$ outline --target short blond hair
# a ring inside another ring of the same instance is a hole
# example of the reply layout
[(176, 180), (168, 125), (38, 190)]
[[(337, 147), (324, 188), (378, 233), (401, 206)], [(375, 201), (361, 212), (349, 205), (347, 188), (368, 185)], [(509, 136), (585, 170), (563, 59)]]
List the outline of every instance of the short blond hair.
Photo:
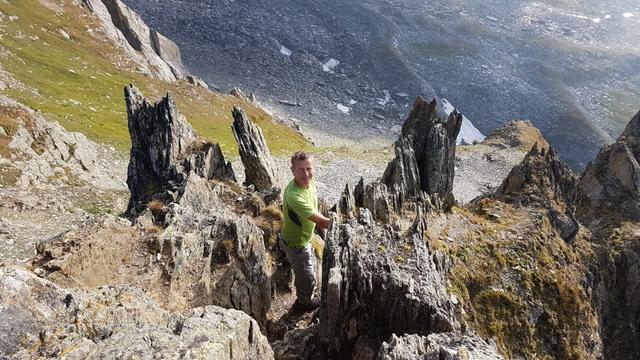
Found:
[(305, 152), (306, 151), (297, 151), (292, 155), (291, 160), (291, 166), (295, 166), (295, 162), (298, 161), (304, 161), (308, 159), (312, 159), (313, 161), (313, 154)]

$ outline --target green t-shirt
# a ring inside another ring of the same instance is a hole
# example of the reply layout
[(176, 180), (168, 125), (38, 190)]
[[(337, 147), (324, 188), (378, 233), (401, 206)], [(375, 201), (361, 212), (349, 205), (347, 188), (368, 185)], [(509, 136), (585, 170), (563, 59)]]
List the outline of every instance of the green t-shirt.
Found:
[(283, 239), (290, 247), (297, 248), (304, 248), (310, 241), (315, 228), (315, 223), (308, 218), (317, 211), (318, 203), (315, 181), (311, 182), (308, 188), (300, 188), (292, 179), (284, 191), (283, 202), (283, 212), (284, 218), (282, 231)]

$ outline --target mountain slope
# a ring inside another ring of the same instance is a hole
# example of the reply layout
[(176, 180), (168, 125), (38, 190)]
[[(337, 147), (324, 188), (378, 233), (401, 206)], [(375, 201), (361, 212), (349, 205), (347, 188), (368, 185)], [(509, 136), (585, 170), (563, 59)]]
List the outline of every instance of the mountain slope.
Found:
[(235, 156), (237, 149), (230, 129), (232, 105), (242, 106), (263, 128), (266, 136), (276, 153), (308, 146), (308, 142), (294, 130), (271, 122), (270, 116), (263, 111), (235, 97), (213, 93), (184, 81), (170, 83), (145, 76), (117, 45), (103, 33), (97, 18), (87, 9), (75, 1), (61, 0), (23, 0), (0, 3), (2, 38), (0, 44), (0, 63), (2, 67), (2, 93), (44, 114), (48, 119), (59, 121), (67, 130), (84, 132), (90, 139), (112, 145), (123, 152), (129, 149), (129, 136), (126, 125), (126, 112), (121, 100), (124, 86), (133, 82), (152, 98), (159, 98), (170, 90), (187, 117), (201, 136), (218, 141), (226, 153)]

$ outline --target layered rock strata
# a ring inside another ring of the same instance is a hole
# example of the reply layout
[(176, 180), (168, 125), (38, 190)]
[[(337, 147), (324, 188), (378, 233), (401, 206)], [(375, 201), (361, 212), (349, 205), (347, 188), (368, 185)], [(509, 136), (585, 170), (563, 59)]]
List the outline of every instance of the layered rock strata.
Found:
[(98, 17), (105, 33), (125, 50), (126, 54), (139, 65), (143, 72), (166, 81), (173, 81), (185, 78), (190, 74), (182, 62), (179, 48), (175, 43), (156, 31), (149, 28), (139, 16), (120, 0), (82, 0), (86, 7)]
[(212, 306), (194, 308), (186, 316), (164, 310), (138, 289), (126, 285), (108, 286), (84, 290), (64, 289), (27, 271), (17, 268), (0, 268), (0, 315), (3, 320), (0, 324), (0, 353), (1, 357), (28, 358), (48, 357), (73, 359), (94, 358), (112, 359), (121, 358), (153, 358), (160, 355), (164, 358), (200, 358), (207, 357), (219, 359), (273, 359), (273, 353), (265, 336), (261, 334), (257, 323), (243, 312)]
[(408, 360), (421, 359), (428, 360), (432, 359), (445, 360), (465, 360), (469, 359), (480, 360), (501, 360), (505, 358), (495, 352), (495, 345), (491, 345), (478, 336), (466, 334), (462, 337), (455, 336), (445, 333), (443, 334), (432, 334), (428, 336), (420, 336), (413, 334), (399, 337), (394, 334), (389, 340), (381, 345), (377, 358), (379, 360)]
[(168, 95), (156, 104), (150, 104), (135, 86), (126, 86), (125, 92), (129, 129), (132, 144), (127, 181), (131, 194), (127, 212), (134, 215), (140, 212), (154, 197), (166, 203), (175, 201), (183, 194), (183, 187), (191, 171), (206, 179), (236, 180), (230, 163), (226, 162), (219, 145), (196, 140), (195, 133), (184, 117), (178, 112), (172, 97)]
[(640, 324), (637, 320), (640, 316), (640, 294), (638, 290), (640, 286), (640, 239), (638, 235), (638, 223), (640, 216), (640, 111), (630, 121), (615, 143), (605, 147), (600, 151), (595, 160), (588, 164), (580, 179), (580, 189), (583, 195), (580, 220), (593, 232), (593, 242), (597, 244), (595, 248), (600, 256), (594, 272), (594, 279), (591, 285), (594, 289), (593, 301), (600, 313), (604, 349), (603, 354), (604, 358), (619, 359), (634, 359), (640, 357)]
[(245, 169), (245, 185), (253, 185), (257, 191), (263, 191), (275, 187), (283, 187), (283, 182), (278, 173), (278, 170), (268, 148), (261, 129), (255, 124), (251, 122), (243, 110), (234, 106), (232, 112), (234, 120), (232, 124), (232, 129), (239, 148), (240, 157)]
[[(109, 284), (118, 281), (120, 275), (101, 277), (98, 273), (105, 269), (110, 273), (120, 274), (118, 266), (135, 253), (144, 261), (144, 256), (151, 256), (151, 261), (139, 277), (148, 281), (138, 284), (149, 291), (162, 293), (168, 307), (182, 309), (213, 304), (245, 311), (262, 324), (271, 303), (271, 263), (265, 247), (263, 232), (251, 218), (255, 215), (252, 197), (233, 182), (234, 176), (229, 163), (225, 162), (218, 146), (197, 139), (189, 124), (176, 110), (170, 95), (155, 105), (149, 104), (138, 90), (130, 86), (125, 89), (132, 145), (128, 182), (131, 194), (129, 213), (134, 222), (132, 229), (125, 225), (110, 226), (98, 223), (79, 232), (73, 231), (44, 242), (38, 246), (39, 253), (36, 262), (49, 278), (79, 286)], [(105, 237), (105, 226), (110, 227), (112, 232), (129, 234), (133, 239), (129, 242), (116, 242)]]
[(429, 103), (422, 98), (418, 97), (411, 112), (403, 125), (400, 137), (396, 143), (396, 158), (388, 165), (382, 178), (382, 182), (390, 188), (396, 184), (396, 192), (400, 199), (418, 197), (423, 192), (442, 201), (440, 207), (446, 210), (450, 209), (455, 200), (452, 193), (455, 167), (455, 153), (456, 139), (461, 127), (463, 116), (455, 110), (446, 119), (438, 117), (437, 110), (437, 103), (435, 99)]
[[(415, 219), (408, 227), (389, 218), (390, 224), (381, 224), (380, 219), (366, 207), (357, 207), (355, 198), (346, 187), (325, 239), (319, 331), (321, 347), (328, 350), (327, 356), (341, 356), (357, 358), (399, 359), (428, 358), (442, 354), (456, 355), (470, 353), (476, 354), (481, 359), (501, 359), (494, 345), (489, 345), (480, 338), (460, 333), (460, 327), (456, 318), (456, 309), (449, 296), (446, 286), (450, 263), (448, 257), (431, 249), (425, 237), (427, 221), (421, 206), (414, 203)], [(388, 216), (397, 215), (388, 203), (382, 213)], [(368, 188), (383, 190), (385, 185), (373, 183)], [(365, 193), (363, 201), (365, 206), (372, 196)], [(381, 192), (375, 199), (388, 199)]]
[(494, 198), (502, 201), (519, 205), (537, 205), (546, 209), (551, 223), (565, 241), (571, 241), (576, 235), (579, 229), (579, 224), (575, 217), (575, 205), (579, 197), (578, 179), (557, 154), (552, 147), (539, 149), (536, 142), (519, 165), (514, 167), (494, 194)]

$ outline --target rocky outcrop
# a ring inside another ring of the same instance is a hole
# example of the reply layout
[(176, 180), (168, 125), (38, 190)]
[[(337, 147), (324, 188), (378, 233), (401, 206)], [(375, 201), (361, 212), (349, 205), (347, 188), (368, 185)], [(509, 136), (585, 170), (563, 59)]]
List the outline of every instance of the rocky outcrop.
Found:
[(438, 258), (424, 242), (424, 222), (419, 216), (414, 225), (405, 232), (393, 230), (388, 226), (375, 225), (368, 209), (358, 208), (357, 217), (349, 220), (335, 217), (327, 234), (324, 253), (322, 287), (322, 304), (320, 310), (320, 334), (330, 353), (340, 353), (344, 355), (357, 352), (376, 352), (382, 341), (388, 339), (392, 333), (413, 333), (427, 336), (431, 333), (452, 331), (457, 328), (453, 306), (449, 300), (445, 286), (446, 262)]
[(478, 336), (465, 334), (464, 336), (453, 336), (447, 333), (442, 334), (432, 334), (428, 336), (421, 336), (413, 334), (398, 337), (394, 333), (389, 340), (381, 345), (377, 358), (379, 360), (411, 360), (420, 359), (429, 360), (433, 359), (442, 360), (500, 360), (505, 358), (498, 353), (495, 344), (489, 344)]
[(191, 172), (206, 179), (236, 180), (230, 163), (226, 162), (219, 146), (196, 139), (195, 133), (184, 117), (177, 110), (173, 100), (169, 94), (156, 104), (150, 104), (135, 86), (126, 86), (125, 92), (129, 129), (132, 144), (127, 182), (131, 195), (127, 212), (133, 215), (140, 213), (154, 197), (166, 203), (176, 201), (184, 191), (184, 185)]
[(119, 0), (83, 0), (84, 4), (96, 15), (102, 24), (105, 34), (122, 47), (130, 58), (137, 63), (144, 73), (168, 81), (186, 78), (189, 74), (181, 59), (180, 51), (175, 43), (156, 31), (149, 28), (139, 16), (125, 4)]
[(489, 192), (494, 192), (500, 186), (511, 170), (521, 162), (524, 157), (537, 142), (539, 149), (548, 149), (548, 144), (538, 129), (528, 121), (515, 120), (510, 122), (495, 130), (479, 144), (457, 147), (456, 156), (456, 166), (453, 192), (456, 200), (459, 204), (465, 204), (480, 196), (484, 195)]
[(515, 166), (494, 194), (495, 199), (519, 205), (537, 205), (546, 209), (551, 223), (563, 239), (570, 241), (574, 238), (580, 228), (574, 213), (579, 194), (578, 180), (573, 173), (561, 159), (552, 147), (539, 149), (536, 142), (519, 165)]
[[(429, 195), (436, 195), (442, 202), (441, 208), (445, 210), (450, 209), (455, 200), (452, 193), (455, 167), (455, 153), (456, 139), (462, 123), (462, 115), (454, 110), (447, 119), (439, 118), (437, 114), (437, 103), (435, 99), (428, 104), (423, 98), (418, 97), (411, 112), (403, 125), (400, 138), (396, 143), (396, 158), (388, 165), (381, 182), (391, 188), (395, 183), (400, 199), (414, 197), (424, 192)], [(415, 187), (419, 183), (419, 187)]]
[[(97, 223), (80, 231), (72, 231), (38, 245), (37, 267), (50, 279), (76, 286), (95, 286), (121, 282), (129, 276), (122, 266), (125, 259), (137, 258), (137, 265), (148, 270), (136, 276), (136, 283), (146, 291), (162, 294), (166, 307), (183, 310), (198, 306), (216, 305), (241, 310), (255, 318), (260, 324), (264, 324), (271, 301), (271, 264), (265, 246), (263, 232), (251, 218), (257, 215), (253, 210), (251, 196), (240, 192), (238, 186), (229, 183), (233, 176), (230, 165), (224, 162), (219, 146), (198, 140), (191, 127), (176, 110), (169, 95), (154, 106), (149, 104), (135, 87), (126, 87), (126, 95), (132, 146), (128, 182), (131, 192), (130, 210), (134, 226), (123, 224)], [(107, 236), (108, 232), (125, 234), (129, 241), (119, 241), (117, 236)]]
[(219, 359), (273, 359), (273, 354), (265, 336), (261, 334), (257, 323), (243, 312), (210, 306), (191, 309), (187, 316), (169, 312), (161, 308), (140, 290), (127, 285), (109, 286), (83, 290), (62, 289), (55, 284), (19, 268), (0, 268), (0, 314), (3, 320), (0, 325), (0, 355), (4, 357), (27, 358), (52, 357), (79, 358), (150, 358), (209, 357)]
[(72, 181), (71, 176), (101, 189), (123, 189), (122, 180), (105, 168), (106, 161), (99, 156), (100, 151), (107, 151), (89, 140), (81, 133), (67, 131), (57, 123), (45, 120), (41, 115), (6, 97), (0, 95), (0, 107), (4, 112), (16, 114), (17, 129), (11, 136), (7, 146), (14, 154), (10, 162), (11, 166), (20, 169), (20, 176), (15, 179), (15, 185), (22, 188), (26, 188), (32, 185), (38, 186), (49, 183), (54, 179), (64, 179), (68, 182)]
[(393, 185), (397, 185), (401, 190), (402, 195), (408, 198), (416, 198), (422, 192), (421, 188), (419, 171), (416, 158), (410, 138), (404, 137), (395, 142), (395, 157), (386, 169), (382, 177), (382, 182), (388, 186)]
[(553, 148), (549, 147), (548, 150), (538, 148), (535, 143), (520, 164), (514, 167), (495, 194), (495, 198), (521, 204), (548, 204), (552, 203), (574, 205), (578, 196), (578, 184), (576, 176), (560, 158)]
[(248, 103), (252, 104), (256, 102), (256, 98), (253, 92), (250, 92), (247, 94), (239, 88), (238, 87), (234, 87), (230, 92), (230, 94)]
[(624, 216), (636, 221), (640, 220), (640, 112), (634, 116), (618, 139), (614, 144), (605, 147), (600, 151), (595, 160), (587, 166), (580, 179), (580, 187), (593, 207), (604, 208), (613, 210)]
[(261, 129), (255, 124), (250, 121), (242, 109), (234, 107), (232, 111), (234, 119), (232, 126), (233, 133), (238, 144), (241, 159), (245, 169), (245, 185), (253, 185), (257, 191), (263, 191), (273, 187), (283, 187), (282, 180), (279, 176), (277, 168), (268, 148)]
[(594, 289), (593, 301), (599, 312), (602, 329), (603, 345), (603, 357), (609, 359), (634, 359), (640, 357), (640, 342), (638, 336), (640, 332), (640, 309), (638, 305), (640, 301), (640, 245), (639, 229), (640, 211), (640, 111), (631, 120), (615, 143), (604, 147), (593, 161), (587, 166), (580, 179), (580, 188), (584, 196), (580, 205), (581, 211), (581, 220), (593, 233), (593, 242), (597, 244), (594, 248), (598, 255), (599, 262), (594, 267), (594, 281), (591, 285)]

